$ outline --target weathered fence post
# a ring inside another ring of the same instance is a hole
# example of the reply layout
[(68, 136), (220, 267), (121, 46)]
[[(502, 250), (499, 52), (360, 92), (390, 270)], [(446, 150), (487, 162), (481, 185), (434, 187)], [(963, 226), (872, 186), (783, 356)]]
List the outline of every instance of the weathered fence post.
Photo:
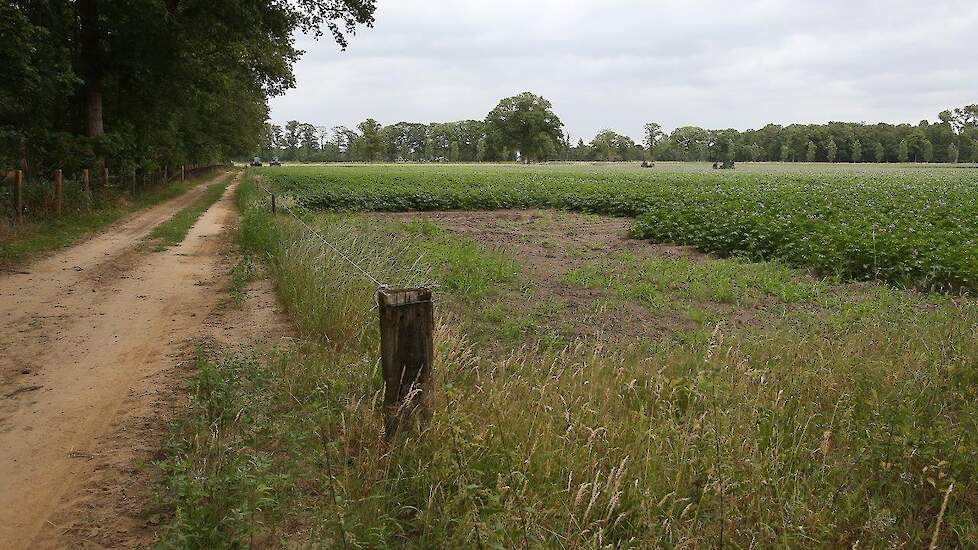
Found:
[(165, 165), (164, 168), (164, 183), (166, 183), (168, 181), (169, 177), (168, 169), (168, 165)]
[(19, 224), (23, 224), (23, 193), (22, 189), (23, 185), (23, 170), (16, 170), (14, 173), (15, 201), (16, 214), (15, 219), (15, 223)]
[(90, 178), (90, 170), (86, 168), (82, 171), (83, 188), (85, 195), (90, 205), (92, 198), (92, 192)]
[(134, 198), (136, 195), (137, 183), (136, 168), (132, 168), (131, 175), (131, 196)]
[(63, 176), (61, 168), (54, 171), (55, 197), (55, 211), (57, 216), (60, 217), (62, 213)]
[(181, 165), (181, 183), (184, 183), (186, 180), (186, 169), (185, 171), (186, 166), (185, 165)]
[(271, 194), (271, 209), (273, 214), (276, 214), (277, 209), (276, 206), (276, 196), (275, 194)]
[(381, 359), (385, 388), (384, 403), (385, 437), (392, 438), (399, 428), (408, 422), (419, 426), (430, 417), (429, 395), (430, 391), (431, 368), (433, 360), (433, 329), (434, 325), (432, 296), (431, 289), (394, 289), (380, 288), (377, 294), (380, 315)]
[(102, 171), (102, 185), (103, 189), (108, 189), (109, 183), (109, 171), (107, 166), (103, 166)]

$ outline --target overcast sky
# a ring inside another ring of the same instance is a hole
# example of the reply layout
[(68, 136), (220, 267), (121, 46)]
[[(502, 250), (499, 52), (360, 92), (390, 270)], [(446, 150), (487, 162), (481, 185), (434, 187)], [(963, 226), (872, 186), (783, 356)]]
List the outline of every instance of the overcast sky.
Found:
[(588, 140), (600, 129), (611, 128), (640, 140), (645, 121), (658, 121), (668, 130), (685, 125), (745, 129), (776, 123), (844, 121), (917, 122), (947, 108), (978, 102), (978, 0), (440, 0), (378, 0), (375, 27), (358, 32), (344, 53), (327, 37), (317, 42), (302, 37), (297, 42), (306, 53), (296, 67), (297, 88), (270, 101), (274, 122), (294, 119), (315, 124), (352, 126), (371, 116), (384, 124), (482, 119), (504, 97), (528, 90), (548, 98), (573, 137)]

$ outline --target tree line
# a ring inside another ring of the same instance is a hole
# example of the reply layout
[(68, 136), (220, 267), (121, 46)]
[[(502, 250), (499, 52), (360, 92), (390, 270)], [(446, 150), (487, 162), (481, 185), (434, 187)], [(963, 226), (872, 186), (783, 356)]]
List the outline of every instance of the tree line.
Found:
[(586, 142), (582, 137), (574, 142), (546, 99), (528, 92), (501, 101), (484, 119), (436, 123), (400, 122), (384, 126), (371, 117), (355, 127), (315, 125), (292, 120), (281, 126), (266, 121), (260, 155), (288, 161), (315, 162), (467, 162), (566, 160), (581, 161), (631, 161), (654, 160), (691, 161), (876, 162), (978, 162), (978, 104), (941, 112), (936, 123), (924, 120), (916, 124), (873, 124), (838, 122), (783, 126), (771, 123), (758, 130), (708, 129), (691, 126), (680, 127), (667, 134), (658, 123), (646, 123), (644, 138), (640, 141), (606, 128)]
[(250, 153), (260, 141), (268, 111), (266, 99), (294, 86), (293, 65), (302, 52), (294, 46), (294, 33), (305, 32), (317, 36), (329, 33), (342, 48), (359, 25), (372, 25), (376, 0), (312, 0), (292, 1), (226, 0), (217, 5), (207, 0), (8, 0), (0, 3), (0, 171), (19, 168), (31, 174), (44, 174), (56, 168), (72, 171), (102, 163), (121, 169), (155, 169), (165, 165), (204, 163)]

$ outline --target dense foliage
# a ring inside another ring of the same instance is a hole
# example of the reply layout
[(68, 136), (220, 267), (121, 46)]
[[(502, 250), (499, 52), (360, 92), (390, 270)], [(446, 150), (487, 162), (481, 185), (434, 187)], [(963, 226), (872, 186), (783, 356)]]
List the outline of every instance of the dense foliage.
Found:
[(375, 0), (311, 0), (303, 2), (238, 0), (217, 4), (200, 0), (139, 0), (124, 3), (99, 0), (16, 1), (0, 4), (0, 144), (0, 170), (23, 168), (29, 177), (60, 167), (72, 172), (101, 160), (119, 169), (139, 166), (148, 170), (165, 164), (202, 163), (250, 151), (257, 145), (267, 113), (266, 97), (281, 93), (295, 84), (291, 67), (301, 53), (294, 45), (294, 33), (327, 30), (344, 46), (344, 34), (373, 21)]
[[(559, 135), (559, 119), (548, 127), (542, 147), (533, 154), (544, 159), (606, 161), (671, 160), (684, 161), (716, 161), (897, 162), (978, 162), (978, 104), (939, 113), (937, 123), (922, 121), (918, 124), (872, 124), (833, 122), (822, 125), (768, 125), (758, 130), (739, 131), (734, 129), (711, 130), (690, 126), (681, 127), (666, 135), (658, 123), (647, 123), (642, 143), (609, 129), (602, 130), (588, 142), (580, 138), (574, 145), (569, 134)], [(267, 122), (261, 154), (291, 161), (358, 161), (463, 162), (513, 160), (520, 147), (518, 139), (501, 140), (491, 112), (487, 119), (430, 124), (403, 122), (385, 126), (370, 118), (353, 130), (342, 126), (330, 127), (290, 121), (284, 127)], [(530, 93), (501, 101), (506, 104), (527, 95), (546, 102)]]
[(300, 205), (312, 210), (399, 210), (551, 208), (639, 218), (633, 229), (637, 236), (694, 245), (708, 252), (768, 259), (778, 258), (828, 274), (857, 279), (880, 279), (903, 285), (937, 289), (960, 287), (978, 289), (978, 227), (971, 221), (978, 217), (978, 174), (971, 169), (781, 170), (743, 168), (735, 172), (672, 170), (661, 165), (655, 171), (560, 165), (527, 167), (511, 166), (357, 166), (293, 167), (265, 171), (268, 181), (295, 196)]

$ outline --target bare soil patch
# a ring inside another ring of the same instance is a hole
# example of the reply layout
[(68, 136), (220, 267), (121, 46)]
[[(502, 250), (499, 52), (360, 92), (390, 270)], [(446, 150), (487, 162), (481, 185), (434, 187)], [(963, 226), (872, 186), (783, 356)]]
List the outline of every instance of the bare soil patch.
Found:
[(580, 338), (596, 336), (609, 339), (634, 338), (654, 339), (663, 335), (693, 328), (697, 325), (680, 312), (672, 311), (653, 312), (637, 303), (615, 299), (612, 291), (600, 288), (581, 288), (561, 280), (563, 275), (594, 260), (599, 260), (620, 252), (628, 252), (640, 258), (682, 258), (694, 261), (706, 261), (710, 258), (691, 247), (659, 244), (629, 238), (628, 229), (632, 219), (606, 217), (548, 210), (502, 210), (498, 211), (453, 211), (394, 213), (378, 214), (381, 218), (399, 220), (427, 219), (442, 227), (470, 238), (483, 247), (501, 252), (518, 260), (535, 284), (528, 291), (529, 295), (514, 295), (507, 298), (513, 301), (530, 299), (526, 305), (537, 305), (556, 300), (561, 306), (563, 322), (555, 328), (566, 338)]

